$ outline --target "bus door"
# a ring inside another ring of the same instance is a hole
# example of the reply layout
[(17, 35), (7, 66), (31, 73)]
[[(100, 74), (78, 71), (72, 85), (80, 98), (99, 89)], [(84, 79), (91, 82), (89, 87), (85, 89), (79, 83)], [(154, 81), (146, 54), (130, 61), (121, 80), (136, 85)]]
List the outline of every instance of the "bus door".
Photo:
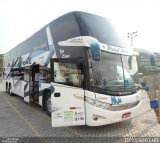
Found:
[(30, 77), (29, 86), (30, 100), (32, 102), (38, 102), (39, 100), (39, 65), (37, 64), (33, 64), (30, 69)]
[(84, 69), (82, 60), (78, 59), (70, 59), (66, 58), (68, 59), (51, 59), (51, 80), (52, 80), (51, 84), (52, 88), (51, 100), (51, 104), (52, 114), (51, 112), (52, 118), (52, 127), (69, 126), (81, 125), (85, 125), (85, 118), (84, 97), (84, 91), (83, 86), (84, 80), (83, 73)]

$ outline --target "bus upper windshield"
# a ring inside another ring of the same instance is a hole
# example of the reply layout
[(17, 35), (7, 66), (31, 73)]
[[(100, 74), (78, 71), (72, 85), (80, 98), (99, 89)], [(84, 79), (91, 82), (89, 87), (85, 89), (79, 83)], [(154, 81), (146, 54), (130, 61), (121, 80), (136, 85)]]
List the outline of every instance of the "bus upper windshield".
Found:
[(126, 91), (131, 90), (136, 87), (137, 87), (138, 81), (138, 74), (137, 70), (138, 70), (137, 66), (136, 57), (134, 56), (129, 56), (113, 54), (105, 52), (102, 52), (101, 59), (100, 61), (89, 60), (90, 80), (90, 84), (95, 87), (102, 89), (102, 91), (112, 91), (116, 92), (121, 91)]
[(115, 25), (113, 27), (113, 24), (108, 20), (102, 17), (91, 14), (85, 13), (80, 13), (75, 14), (77, 15), (79, 22), (79, 24), (82, 36), (91, 36), (95, 38), (102, 43), (109, 45), (120, 47), (127, 48), (125, 47), (130, 47), (126, 41), (123, 34), (122, 35), (120, 31), (119, 33), (118, 30)]

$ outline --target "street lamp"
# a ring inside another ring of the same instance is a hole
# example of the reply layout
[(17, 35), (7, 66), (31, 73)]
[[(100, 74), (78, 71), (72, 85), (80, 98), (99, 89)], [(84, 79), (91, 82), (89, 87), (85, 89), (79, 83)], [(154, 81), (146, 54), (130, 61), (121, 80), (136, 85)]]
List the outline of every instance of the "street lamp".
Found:
[(131, 48), (133, 45), (133, 38), (137, 36), (137, 30), (136, 32), (132, 32), (128, 33), (128, 36), (126, 37), (131, 38)]

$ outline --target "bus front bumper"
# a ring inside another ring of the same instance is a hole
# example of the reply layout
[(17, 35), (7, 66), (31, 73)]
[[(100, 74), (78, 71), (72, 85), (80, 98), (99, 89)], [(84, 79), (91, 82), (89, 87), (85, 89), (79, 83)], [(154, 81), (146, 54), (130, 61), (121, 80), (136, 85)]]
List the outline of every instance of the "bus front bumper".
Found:
[(134, 107), (129, 109), (118, 111), (111, 111), (94, 106), (86, 102), (85, 101), (86, 113), (86, 125), (91, 126), (98, 126), (110, 124), (114, 123), (119, 122), (130, 119), (138, 115), (138, 114), (142, 107), (142, 99), (137, 106)]

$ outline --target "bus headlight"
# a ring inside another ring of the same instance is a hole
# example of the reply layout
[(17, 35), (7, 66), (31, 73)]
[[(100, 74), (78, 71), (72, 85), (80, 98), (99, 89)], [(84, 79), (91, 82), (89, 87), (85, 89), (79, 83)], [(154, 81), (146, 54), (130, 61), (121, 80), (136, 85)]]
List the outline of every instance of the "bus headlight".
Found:
[(96, 106), (100, 108), (106, 109), (111, 105), (108, 103), (102, 102), (95, 99), (90, 99), (92, 98), (85, 97), (85, 101), (90, 104), (94, 106)]

